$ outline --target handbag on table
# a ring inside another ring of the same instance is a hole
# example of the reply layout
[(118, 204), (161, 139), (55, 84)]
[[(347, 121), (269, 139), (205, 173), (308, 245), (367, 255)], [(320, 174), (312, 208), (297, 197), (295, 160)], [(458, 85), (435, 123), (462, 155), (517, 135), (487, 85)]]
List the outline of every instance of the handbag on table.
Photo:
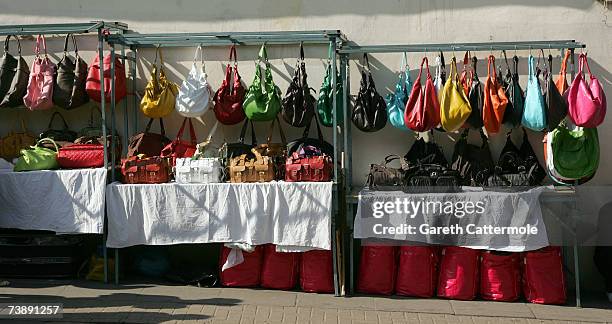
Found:
[(80, 168), (87, 168), (104, 167), (104, 148), (102, 144), (70, 144), (72, 145), (67, 145), (60, 148), (57, 156), (57, 160), (60, 167), (69, 169)]
[(507, 186), (527, 186), (532, 185), (532, 179), (537, 166), (532, 164), (527, 170), (525, 162), (522, 158), (520, 150), (515, 146), (510, 137), (511, 132), (507, 133), (506, 143), (502, 150), (496, 166), (486, 182), (488, 186), (502, 187)]
[[(579, 61), (579, 69), (568, 91), (568, 114), (573, 123), (578, 126), (592, 128), (596, 127), (603, 123), (606, 114), (607, 106), (606, 97), (601, 84), (595, 76), (591, 73), (586, 54), (580, 54)], [(590, 79), (588, 85), (583, 75), (583, 68), (586, 66)]]
[(123, 177), (123, 182), (129, 184), (149, 184), (166, 183), (170, 181), (170, 167), (168, 161), (168, 159), (157, 156), (153, 157), (142, 158), (138, 156), (133, 156), (123, 160), (121, 170)]
[(397, 82), (395, 86), (395, 91), (387, 96), (385, 100), (386, 102), (388, 117), (391, 125), (402, 130), (408, 130), (404, 121), (404, 112), (412, 87), (412, 83), (407, 62), (406, 52), (402, 57), (402, 62)]
[(332, 158), (326, 154), (322, 153), (320, 149), (313, 146), (306, 146), (301, 148), (299, 152), (293, 152), (291, 156), (287, 157), (285, 168), (285, 181), (292, 182), (304, 181), (309, 182), (317, 182), (330, 181), (333, 174), (333, 165)]
[[(326, 127), (331, 127), (333, 124), (333, 98), (336, 97), (336, 105), (337, 111), (341, 111), (342, 107), (343, 93), (342, 82), (337, 82), (335, 94), (333, 93), (332, 84), (332, 64), (331, 60), (333, 47), (330, 43), (328, 51), (328, 60), (325, 75), (320, 89), (319, 90), (319, 96), (317, 102), (317, 112), (320, 123)], [(337, 68), (336, 80), (341, 80), (341, 73)]]
[[(18, 37), (13, 35), (8, 35), (5, 40), (4, 47), (4, 55), (0, 64), (0, 107), (16, 107), (24, 104), (23, 98), (26, 94), (28, 83), (28, 79), (30, 72), (29, 68), (21, 53), (21, 45)], [(11, 37), (16, 38), (18, 49), (18, 58), (16, 58), (9, 53), (9, 42)]]
[[(243, 104), (245, 93), (245, 89), (242, 84), (240, 76), (238, 72), (238, 68), (235, 45), (231, 45), (229, 60), (234, 62), (233, 67), (228, 63), (226, 69), (225, 77), (221, 85), (214, 96), (214, 105), (213, 110), (218, 121), (226, 125), (233, 125), (238, 123), (245, 119), (246, 116), (243, 109)], [(234, 79), (232, 80), (232, 74)]]
[[(140, 107), (145, 116), (152, 118), (162, 118), (168, 115), (175, 110), (176, 96), (178, 92), (178, 85), (166, 78), (162, 53), (160, 47), (157, 47), (155, 60), (151, 72), (150, 79), (146, 85), (145, 92), (140, 104)], [(158, 72), (157, 60), (158, 56), (160, 60), (159, 73)]]
[(89, 66), (85, 87), (88, 97), (92, 100), (99, 103), (102, 101), (101, 84), (104, 83), (104, 101), (109, 104), (111, 100), (111, 84), (114, 78), (115, 90), (115, 103), (118, 103), (127, 96), (127, 85), (125, 65), (121, 61), (118, 56), (115, 56), (114, 65), (114, 75), (111, 75), (111, 55), (110, 53), (103, 57), (102, 65), (104, 70), (103, 73), (103, 82), (100, 78), (100, 72), (101, 64), (99, 55), (95, 54)]
[(451, 169), (459, 172), (463, 185), (473, 185), (480, 186), (485, 185), (489, 176), (494, 170), (495, 165), (492, 158), (488, 143), (488, 139), (481, 128), (479, 132), (482, 142), (481, 146), (472, 145), (467, 143), (467, 137), (470, 129), (466, 129), (457, 141), (455, 145), (452, 161)]
[[(87, 63), (79, 56), (78, 51), (77, 43), (73, 34), (67, 34), (65, 38), (64, 47), (64, 53), (62, 58), (57, 64), (57, 69), (54, 82), (53, 95), (53, 103), (58, 106), (67, 109), (71, 109), (79, 107), (88, 102), (89, 100), (85, 87), (88, 71)], [(72, 38), (74, 49), (74, 61), (67, 55), (69, 38)]]
[[(272, 73), (268, 59), (265, 44), (263, 44), (259, 52), (255, 75), (254, 79), (246, 94), (243, 105), (243, 108), (247, 118), (254, 121), (269, 121), (273, 120), (281, 109), (281, 91), (273, 80)], [(261, 68), (260, 63), (265, 63), (264, 79), (262, 83)]]
[[(432, 80), (428, 64), (428, 59), (424, 57), (421, 64), (419, 73), (415, 81), (406, 106), (404, 117), (405, 124), (408, 128), (417, 132), (426, 132), (438, 126), (440, 122), (440, 109), (437, 92)], [(421, 84), (421, 77), (423, 69), (423, 65), (426, 65), (427, 71), (427, 77), (424, 88)]]
[(287, 145), (287, 155), (291, 155), (295, 152), (299, 152), (303, 147), (307, 146), (311, 146), (319, 148), (321, 152), (333, 158), (334, 158), (334, 146), (324, 140), (322, 132), (319, 123), (318, 119), (314, 119), (317, 129), (317, 138), (310, 138), (309, 135), (311, 124), (306, 126), (303, 133), (302, 137), (293, 141), (289, 142)]
[[(36, 57), (32, 66), (29, 78), (27, 90), (23, 100), (26, 107), (31, 110), (44, 110), (53, 107), (53, 103), (52, 99), (53, 93), (54, 77), (56, 69), (56, 65), (49, 60), (47, 53), (46, 41), (43, 35), (38, 35), (35, 48)], [(44, 52), (44, 58), (40, 57), (41, 47)]]
[(462, 178), (459, 172), (438, 164), (418, 164), (409, 168), (406, 173), (406, 185), (409, 187), (432, 187), (434, 186), (455, 188), (460, 186)]
[(274, 170), (273, 163), (268, 156), (263, 156), (257, 149), (253, 148), (251, 151), (254, 157), (250, 158), (245, 154), (232, 158), (229, 165), (230, 182), (234, 183), (253, 182), (268, 182), (274, 180)]
[(413, 144), (409, 150), (405, 155), (404, 158), (410, 165), (427, 164), (437, 164), (447, 168), (448, 162), (441, 149), (433, 140), (433, 136), (431, 137), (432, 141), (426, 143), (423, 138), (419, 136), (417, 140)]
[[(14, 171), (50, 170), (60, 168), (57, 160), (58, 150), (57, 144), (51, 138), (44, 138), (39, 140), (36, 144), (29, 149), (25, 149), (21, 150), (21, 155), (15, 164)], [(53, 148), (51, 149), (41, 146), (45, 141), (51, 144)]]
[(484, 126), (488, 134), (499, 133), (508, 101), (504, 88), (498, 83), (495, 65), (495, 57), (491, 54), (488, 59), (488, 72), (484, 88), (483, 120)]
[(472, 110), (469, 100), (466, 95), (464, 90), (459, 81), (459, 77), (457, 72), (456, 59), (454, 56), (451, 61), (451, 67), (450, 76), (447, 80), (440, 94), (440, 101), (441, 123), (443, 129), (450, 132), (461, 128), (471, 114)]
[[(60, 144), (68, 142), (72, 143), (77, 137), (77, 133), (69, 129), (68, 125), (62, 114), (56, 111), (52, 115), (48, 125), (47, 130), (39, 135), (39, 139), (46, 138), (52, 138), (55, 142), (59, 142)], [(63, 124), (63, 128), (53, 129), (53, 122), (57, 116), (59, 117)]]
[[(270, 157), (273, 162), (275, 170), (275, 180), (285, 180), (285, 164), (287, 157), (287, 143), (285, 135), (283, 131), (281, 124), (277, 116), (277, 118), (271, 122), (270, 130), (265, 144), (258, 144), (257, 149), (265, 155)], [(278, 124), (279, 133), (280, 135), (281, 143), (272, 143), (272, 137), (275, 124)]]
[[(225, 143), (220, 150), (223, 161), (225, 165), (229, 165), (230, 160), (238, 156), (245, 154), (248, 156), (252, 156), (251, 150), (257, 146), (257, 140), (255, 134), (254, 126), (252, 121), (247, 119), (242, 126), (239, 141), (234, 143)], [(251, 144), (246, 144), (245, 141), (246, 132), (249, 125), (251, 126)]]
[(295, 127), (303, 127), (309, 124), (315, 113), (316, 98), (310, 93), (315, 89), (310, 88), (307, 82), (307, 77), (305, 65), (303, 44), (300, 42), (300, 57), (297, 61), (294, 76), (288, 87), (285, 97), (282, 100), (281, 114), (284, 120), (289, 124)]
[(26, 128), (25, 123), (22, 118), (21, 122), (22, 130), (21, 132), (15, 131), (11, 131), (5, 136), (0, 140), (0, 157), (10, 162), (15, 158), (19, 156), (22, 149), (35, 145), (36, 141), (36, 137), (32, 134), (28, 132)]
[[(208, 82), (206, 73), (202, 47), (200, 44), (196, 49), (191, 69), (188, 76), (179, 88), (175, 104), (177, 112), (183, 117), (192, 118), (201, 116), (209, 110), (213, 105), (213, 100), (214, 92), (211, 86)], [(201, 59), (201, 68), (198, 68), (196, 62), (199, 51)]]
[[(367, 185), (371, 188), (376, 188), (380, 186), (402, 186), (406, 185), (406, 173), (409, 169), (409, 164), (405, 159), (397, 155), (389, 155), (379, 164), (371, 164), (369, 173), (367, 179)], [(399, 161), (400, 167), (398, 168), (390, 167), (389, 164), (395, 160)]]
[(171, 141), (166, 136), (163, 121), (160, 117), (159, 121), (160, 127), (160, 134), (149, 132), (154, 119), (150, 119), (143, 133), (139, 133), (129, 138), (128, 152), (127, 156), (130, 157), (139, 155), (143, 155), (150, 157), (159, 156), (161, 152)]
[(210, 156), (208, 149), (210, 145), (213, 136), (216, 131), (219, 122), (216, 122), (207, 138), (207, 140), (201, 143), (197, 144), (194, 156), (190, 158), (177, 158), (174, 170), (175, 180), (178, 183), (217, 183), (222, 181), (224, 177), (224, 168), (221, 163), (221, 159), (217, 156)]
[[(164, 147), (161, 152), (160, 157), (167, 157), (171, 159), (171, 165), (174, 166), (176, 158), (187, 158), (191, 157), (195, 154), (196, 150), (197, 140), (194, 128), (192, 122), (191, 118), (185, 118), (180, 129), (177, 134), (176, 139), (171, 142)], [(190, 141), (186, 141), (182, 139), (182, 137), (187, 122), (189, 123), (189, 127)]]
[(364, 59), (365, 63), (364, 68), (361, 72), (361, 83), (359, 91), (352, 113), (352, 120), (354, 125), (360, 130), (366, 132), (374, 132), (382, 129), (386, 124), (388, 119), (385, 100), (377, 91), (371, 72), (367, 53), (364, 53)]

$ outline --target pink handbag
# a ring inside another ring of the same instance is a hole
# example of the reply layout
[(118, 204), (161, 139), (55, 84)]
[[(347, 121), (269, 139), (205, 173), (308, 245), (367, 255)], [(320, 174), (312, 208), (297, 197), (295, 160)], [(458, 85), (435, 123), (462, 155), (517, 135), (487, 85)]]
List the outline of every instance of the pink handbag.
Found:
[[(580, 54), (579, 61), (579, 70), (568, 91), (568, 114), (573, 123), (578, 126), (590, 128), (594, 128), (600, 125), (604, 120), (606, 112), (607, 106), (605, 94), (601, 85), (597, 78), (592, 75), (587, 59), (586, 54)], [(583, 67), (586, 65), (590, 78), (588, 85), (583, 75)]]
[[(405, 125), (410, 129), (417, 132), (425, 132), (434, 128), (440, 124), (440, 105), (438, 99), (437, 92), (433, 83), (428, 64), (428, 60), (425, 56), (422, 61), (419, 73), (415, 81), (408, 100), (404, 114)], [(427, 70), (427, 78), (424, 89), (420, 84), (423, 65), (425, 65)]]
[[(51, 62), (47, 55), (46, 42), (44, 36), (38, 35), (35, 48), (36, 57), (32, 65), (28, 85), (26, 94), (24, 97), (24, 105), (31, 110), (43, 110), (53, 107), (52, 97), (53, 93), (54, 77), (56, 66), (55, 64)], [(44, 52), (44, 58), (40, 57), (41, 45)]]

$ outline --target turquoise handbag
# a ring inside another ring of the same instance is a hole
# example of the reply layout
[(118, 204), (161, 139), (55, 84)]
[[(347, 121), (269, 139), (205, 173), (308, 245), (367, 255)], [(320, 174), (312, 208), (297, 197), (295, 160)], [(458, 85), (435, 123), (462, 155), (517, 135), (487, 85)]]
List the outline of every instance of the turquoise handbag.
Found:
[(522, 118), (522, 125), (525, 127), (535, 131), (543, 131), (547, 126), (546, 108), (538, 77), (535, 70), (534, 63), (534, 57), (530, 54), (528, 61), (528, 80), (524, 105), (524, 110)]
[(395, 127), (406, 131), (410, 130), (406, 126), (404, 120), (404, 112), (412, 87), (412, 83), (407, 62), (406, 53), (404, 53), (397, 84), (396, 84), (394, 93), (387, 95), (386, 99), (388, 116), (389, 116), (389, 122)]

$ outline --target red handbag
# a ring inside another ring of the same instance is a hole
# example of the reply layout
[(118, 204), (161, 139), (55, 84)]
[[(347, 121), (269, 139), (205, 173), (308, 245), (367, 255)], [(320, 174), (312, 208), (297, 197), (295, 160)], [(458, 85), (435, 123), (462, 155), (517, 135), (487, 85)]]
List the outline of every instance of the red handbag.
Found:
[(449, 246), (442, 249), (442, 259), (440, 267), (437, 293), (438, 297), (460, 300), (473, 300), (476, 296), (478, 292), (479, 268), (479, 264), (480, 250), (454, 246)]
[(170, 176), (169, 167), (167, 159), (159, 157), (139, 158), (136, 156), (127, 158), (123, 161), (121, 169), (124, 183), (133, 184), (149, 184), (166, 183), (170, 181)]
[(261, 272), (261, 287), (272, 289), (289, 290), (295, 287), (299, 276), (299, 261), (300, 253), (290, 252), (277, 252), (275, 244), (268, 244), (264, 246), (263, 262)]
[(357, 291), (362, 293), (388, 295), (393, 293), (395, 286), (395, 277), (397, 268), (396, 263), (396, 248), (393, 246), (371, 246), (362, 246), (358, 281), (357, 286)]
[(332, 176), (332, 170), (333, 164), (331, 157), (320, 151), (319, 149), (312, 146), (307, 146), (301, 149), (300, 153), (294, 152), (287, 158), (285, 166), (285, 181), (290, 182), (296, 182), (300, 181), (311, 182), (317, 182), (330, 181)]
[[(174, 166), (175, 164), (176, 158), (187, 158), (191, 157), (195, 154), (196, 150), (197, 141), (194, 128), (192, 122), (190, 118), (185, 118), (180, 129), (178, 131), (176, 139), (163, 148), (161, 152), (161, 157), (171, 157), (171, 165)], [(183, 135), (185, 126), (187, 121), (189, 122), (190, 141), (181, 140)]]
[(72, 144), (60, 148), (57, 157), (57, 161), (61, 168), (66, 168), (70, 169), (79, 168), (87, 168), (100, 167), (104, 166), (104, 150), (103, 145), (97, 144)]
[[(229, 60), (234, 62), (233, 69), (228, 62), (225, 77), (220, 88), (219, 88), (215, 94), (214, 99), (215, 104), (213, 110), (218, 121), (226, 125), (233, 125), (239, 123), (246, 118), (242, 105), (246, 91), (242, 84), (238, 70), (235, 45), (230, 48), (230, 56)], [(231, 80), (232, 72), (234, 76), (233, 85)]]
[(429, 298), (434, 296), (437, 283), (438, 248), (431, 246), (401, 246), (399, 254), (399, 262), (397, 274), (396, 287), (395, 285), (397, 295)]
[(263, 246), (256, 246), (254, 251), (250, 253), (242, 251), (244, 261), (241, 263), (223, 271), (221, 271), (223, 265), (226, 261), (231, 251), (230, 248), (223, 246), (222, 248), (219, 266), (220, 277), (222, 285), (228, 287), (259, 287), (263, 254)]
[(333, 270), (332, 252), (328, 250), (310, 250), (312, 251), (303, 252), (301, 257), (300, 278), (300, 286), (304, 292), (319, 293), (334, 293)]
[(482, 298), (486, 300), (503, 301), (509, 302), (517, 300), (521, 296), (520, 275), (520, 258), (518, 253), (509, 253), (490, 251), (482, 253), (480, 285), (480, 294)]
[[(427, 57), (423, 57), (419, 73), (415, 81), (408, 100), (404, 114), (405, 125), (410, 129), (419, 132), (425, 132), (437, 127), (440, 123), (440, 107), (436, 89), (433, 83), (429, 69)], [(427, 78), (424, 89), (420, 84), (423, 65), (426, 64), (427, 72)]]
[[(117, 103), (127, 96), (126, 75), (125, 67), (119, 58), (115, 57), (114, 77), (110, 75), (111, 61), (111, 56), (109, 52), (103, 59), (104, 77), (104, 92), (105, 102), (109, 103), (111, 100), (111, 77), (115, 79), (115, 103)], [(90, 68), (88, 73), (85, 87), (89, 98), (97, 102), (101, 102), (101, 95), (100, 64), (99, 55), (95, 55), (93, 60), (90, 64)]]
[(566, 300), (566, 290), (561, 251), (559, 247), (548, 247), (538, 250), (525, 252), (523, 259), (523, 290), (526, 300), (532, 303), (545, 304), (565, 304)]

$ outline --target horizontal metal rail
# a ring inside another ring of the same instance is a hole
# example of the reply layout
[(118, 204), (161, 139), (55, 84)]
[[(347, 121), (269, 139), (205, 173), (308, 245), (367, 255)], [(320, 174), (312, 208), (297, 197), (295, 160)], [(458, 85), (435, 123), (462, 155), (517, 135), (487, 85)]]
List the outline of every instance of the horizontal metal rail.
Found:
[(0, 35), (6, 36), (7, 35), (15, 35), (20, 36), (44, 34), (46, 35), (69, 34), (69, 33), (76, 34), (80, 34), (96, 32), (101, 28), (116, 31), (127, 30), (128, 26), (124, 23), (118, 22), (92, 21), (93, 22), (79, 23), (44, 24), (9, 25), (0, 25)]

